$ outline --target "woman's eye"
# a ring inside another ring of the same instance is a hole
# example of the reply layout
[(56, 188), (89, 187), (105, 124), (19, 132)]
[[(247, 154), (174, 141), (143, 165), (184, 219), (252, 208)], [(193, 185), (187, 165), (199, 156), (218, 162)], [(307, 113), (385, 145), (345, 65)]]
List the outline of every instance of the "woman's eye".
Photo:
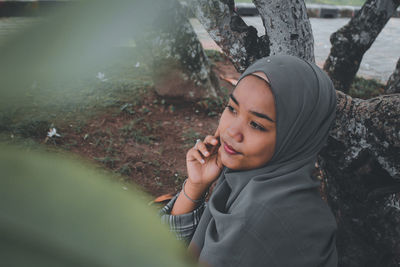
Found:
[(228, 110), (232, 113), (236, 114), (236, 110), (230, 105), (227, 105)]
[(262, 126), (252, 121), (253, 122), (250, 122), (251, 127), (253, 127), (255, 129), (263, 131), (266, 131), (266, 129)]

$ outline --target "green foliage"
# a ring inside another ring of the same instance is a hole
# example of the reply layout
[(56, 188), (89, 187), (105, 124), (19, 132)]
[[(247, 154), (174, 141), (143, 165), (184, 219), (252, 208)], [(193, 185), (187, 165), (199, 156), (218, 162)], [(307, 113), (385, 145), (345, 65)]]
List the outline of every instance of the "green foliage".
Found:
[(172, 179), (174, 180), (175, 185), (182, 185), (183, 182), (186, 178), (187, 177), (179, 172), (175, 172), (173, 175)]
[(107, 156), (106, 157), (102, 157), (100, 158), (94, 157), (94, 159), (100, 162), (108, 167), (112, 169), (115, 168), (116, 164), (117, 163), (121, 160), (119, 158), (115, 158)]
[(194, 145), (194, 143), (197, 139), (201, 139), (201, 134), (193, 129), (194, 128), (189, 128), (189, 129), (185, 131), (182, 133), (182, 137), (184, 141), (184, 147), (187, 148), (188, 148)]
[(223, 61), (225, 56), (224, 55), (224, 54), (218, 51), (211, 49), (205, 49), (204, 51), (207, 57), (214, 62)]
[(211, 117), (217, 116), (222, 112), (226, 105), (228, 101), (229, 97), (229, 90), (224, 87), (220, 87), (219, 97), (215, 99), (212, 98), (203, 100), (196, 103), (201, 107), (201, 109), (205, 111), (208, 116)]
[(0, 204), (2, 232), (0, 243), (2, 250), (2, 265), (7, 266), (163, 266), (190, 266), (195, 263), (189, 260), (184, 248), (160, 222), (156, 210), (148, 206), (150, 197), (132, 186), (123, 186), (114, 180), (109, 173), (101, 172), (91, 166), (83, 165), (82, 160), (59, 155), (18, 149), (0, 144), (0, 191), (1, 199)]
[(349, 95), (353, 97), (364, 99), (367, 99), (381, 95), (384, 91), (384, 85), (377, 81), (378, 80), (370, 79), (366, 79), (359, 77), (355, 77), (355, 78), (351, 86), (349, 91)]
[(101, 81), (96, 76), (97, 72), (93, 70), (90, 74), (83, 74), (75, 79), (68, 81), (52, 82), (44, 80), (35, 82), (35, 88), (29, 90), (29, 94), (22, 95), (18, 98), (24, 105), (20, 107), (0, 106), (0, 131), (7, 132), (27, 137), (45, 137), (51, 124), (59, 125), (76, 124), (76, 132), (79, 133), (86, 120), (94, 116), (105, 109), (114, 109), (118, 112), (125, 112), (131, 115), (135, 114), (133, 108), (143, 104), (144, 97), (153, 91), (153, 82), (144, 61), (139, 68), (135, 67), (136, 62), (140, 61), (140, 55), (133, 49), (120, 49), (120, 56), (111, 60), (107, 64), (98, 68), (99, 72), (104, 73), (106, 81)]
[[(151, 144), (155, 138), (153, 135), (146, 134), (140, 129), (138, 128), (140, 127), (139, 123), (143, 121), (145, 119), (141, 117), (139, 118), (134, 119), (127, 124), (120, 128), (120, 132), (123, 137), (128, 138), (133, 138), (136, 142), (144, 144)], [(148, 123), (144, 123), (144, 126), (148, 129), (152, 129), (151, 125)]]
[[(89, 118), (106, 108), (119, 107), (125, 103), (130, 103), (135, 106), (142, 104), (143, 96), (152, 90), (153, 84), (148, 70), (149, 60), (135, 44), (134, 37), (142, 32), (142, 28), (153, 14), (142, 14), (139, 7), (152, 6), (149, 0), (143, 5), (137, 1), (123, 1), (118, 4), (105, 1), (92, 2), (81, 1), (73, 5), (67, 5), (62, 8), (53, 10), (49, 16), (37, 18), (14, 18), (10, 21), (14, 27), (6, 26), (12, 30), (0, 33), (0, 102), (0, 131), (31, 137), (45, 136), (47, 131), (43, 132), (52, 123), (56, 125), (66, 125), (78, 122), (82, 124)], [(115, 14), (119, 14), (117, 20)]]

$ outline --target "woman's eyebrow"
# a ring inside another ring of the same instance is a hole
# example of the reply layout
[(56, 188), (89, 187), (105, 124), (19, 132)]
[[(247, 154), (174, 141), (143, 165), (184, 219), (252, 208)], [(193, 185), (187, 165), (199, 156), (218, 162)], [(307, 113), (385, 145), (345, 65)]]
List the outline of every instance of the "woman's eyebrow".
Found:
[(237, 100), (233, 95), (232, 93), (229, 95), (233, 102), (235, 102), (236, 105), (239, 106), (239, 102)]
[(249, 111), (249, 112), (258, 117), (266, 119), (272, 122), (276, 122), (270, 118), (270, 117), (265, 114), (254, 111)]
[[(276, 122), (275, 121), (271, 119), (268, 115), (254, 111), (249, 111), (249, 112), (258, 117), (266, 119), (272, 122)], [(239, 106), (239, 102), (237, 100), (233, 95), (231, 92), (230, 97), (234, 103), (238, 106)]]

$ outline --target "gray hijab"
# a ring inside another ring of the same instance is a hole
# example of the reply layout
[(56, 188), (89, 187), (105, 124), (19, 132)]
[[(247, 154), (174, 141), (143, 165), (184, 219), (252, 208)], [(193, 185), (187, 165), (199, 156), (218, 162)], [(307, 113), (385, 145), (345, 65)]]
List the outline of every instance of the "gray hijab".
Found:
[(337, 266), (336, 241), (336, 222), (329, 208), (321, 198), (318, 189), (320, 183), (311, 176), (316, 160), (317, 154), (326, 142), (330, 126), (335, 116), (336, 98), (335, 90), (329, 77), (314, 64), (292, 56), (277, 55), (260, 59), (248, 68), (242, 75), (239, 81), (254, 72), (263, 72), (268, 77), (270, 87), (275, 98), (276, 120), (276, 147), (272, 159), (264, 166), (253, 170), (239, 171), (224, 168), (188, 248), (199, 256), (199, 261), (206, 262), (212, 266), (269, 266), (290, 267)]

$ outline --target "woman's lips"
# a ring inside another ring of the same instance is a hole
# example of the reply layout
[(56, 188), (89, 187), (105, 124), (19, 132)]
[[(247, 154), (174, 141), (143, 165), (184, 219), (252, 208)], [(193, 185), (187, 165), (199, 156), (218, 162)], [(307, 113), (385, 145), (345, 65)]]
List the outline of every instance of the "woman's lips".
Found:
[(226, 143), (224, 143), (224, 148), (227, 153), (233, 155), (237, 154), (239, 153)]

